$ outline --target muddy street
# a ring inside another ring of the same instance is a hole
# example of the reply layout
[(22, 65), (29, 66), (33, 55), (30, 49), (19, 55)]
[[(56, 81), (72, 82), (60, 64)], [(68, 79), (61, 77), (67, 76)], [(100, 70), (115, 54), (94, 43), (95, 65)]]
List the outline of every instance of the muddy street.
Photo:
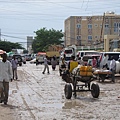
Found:
[(9, 120), (119, 120), (120, 118), (120, 98), (117, 97), (120, 96), (120, 77), (116, 77), (116, 83), (111, 83), (110, 80), (107, 80), (103, 83), (97, 81), (100, 87), (100, 95), (98, 99), (93, 98), (90, 91), (86, 92), (81, 92), (77, 93), (77, 95), (76, 99), (73, 97), (69, 100), (65, 98), (64, 91), (65, 82), (62, 80), (59, 74), (58, 68), (54, 71), (53, 72), (50, 65), (50, 74), (48, 75), (47, 73), (43, 74), (42, 75), (43, 65), (39, 65), (37, 66), (34, 64), (27, 63), (20, 67), (18, 67), (18, 78), (20, 78), (16, 81), (10, 82), (10, 88), (9, 101), (7, 106), (6, 106), (2, 104), (0, 106), (1, 111), (0, 116), (0, 120), (5, 120), (9, 117)]

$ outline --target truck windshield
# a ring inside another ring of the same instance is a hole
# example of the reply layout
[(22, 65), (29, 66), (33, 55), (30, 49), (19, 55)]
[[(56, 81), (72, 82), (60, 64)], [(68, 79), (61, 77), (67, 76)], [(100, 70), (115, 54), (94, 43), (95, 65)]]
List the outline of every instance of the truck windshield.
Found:
[(71, 50), (65, 50), (65, 54), (72, 54), (73, 51)]

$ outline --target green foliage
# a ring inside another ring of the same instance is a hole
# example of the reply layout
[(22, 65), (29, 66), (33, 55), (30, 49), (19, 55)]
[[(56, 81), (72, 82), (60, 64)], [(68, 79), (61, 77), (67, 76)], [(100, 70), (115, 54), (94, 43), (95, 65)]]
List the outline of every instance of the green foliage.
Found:
[(62, 30), (58, 31), (60, 30), (49, 29), (48, 31), (46, 28), (41, 28), (43, 29), (38, 30), (34, 33), (36, 33), (35, 41), (34, 39), (32, 46), (33, 50), (35, 53), (41, 51), (47, 51), (49, 45), (54, 44), (58, 45), (62, 43), (63, 42), (59, 40), (63, 37), (63, 35)]
[(18, 43), (14, 43), (7, 41), (0, 41), (0, 49), (5, 50), (3, 51), (9, 52), (13, 49), (25, 49), (21, 46), (22, 45)]

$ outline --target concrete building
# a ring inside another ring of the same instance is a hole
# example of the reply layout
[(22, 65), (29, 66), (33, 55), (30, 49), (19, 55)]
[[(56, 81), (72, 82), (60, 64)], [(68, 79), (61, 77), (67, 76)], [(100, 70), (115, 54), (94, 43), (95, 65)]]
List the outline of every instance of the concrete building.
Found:
[(32, 53), (32, 42), (34, 41), (33, 36), (27, 36), (27, 47), (28, 53)]
[[(113, 12), (107, 12), (102, 16), (71, 16), (65, 20), (64, 24), (65, 34), (65, 46), (73, 45), (82, 46), (88, 46), (92, 47), (96, 46), (96, 44), (103, 42), (104, 42), (104, 35), (119, 35), (120, 33), (120, 15), (117, 15)], [(104, 49), (104, 46), (103, 47)]]

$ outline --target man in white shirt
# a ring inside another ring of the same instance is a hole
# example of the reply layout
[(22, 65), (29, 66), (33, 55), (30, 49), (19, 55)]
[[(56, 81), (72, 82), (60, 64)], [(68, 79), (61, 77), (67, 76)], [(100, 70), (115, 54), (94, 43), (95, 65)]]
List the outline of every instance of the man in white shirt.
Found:
[(9, 89), (9, 81), (12, 80), (12, 68), (11, 64), (7, 59), (7, 55), (8, 54), (4, 53), (2, 55), (3, 60), (2, 58), (2, 61), (0, 61), (0, 92), (1, 96), (0, 100), (1, 104), (3, 101), (5, 105), (6, 105), (8, 101)]
[(110, 65), (110, 69), (112, 73), (112, 77), (111, 75), (112, 79), (112, 82), (115, 82), (115, 77), (116, 65), (116, 60), (115, 62), (113, 55), (111, 58)]

